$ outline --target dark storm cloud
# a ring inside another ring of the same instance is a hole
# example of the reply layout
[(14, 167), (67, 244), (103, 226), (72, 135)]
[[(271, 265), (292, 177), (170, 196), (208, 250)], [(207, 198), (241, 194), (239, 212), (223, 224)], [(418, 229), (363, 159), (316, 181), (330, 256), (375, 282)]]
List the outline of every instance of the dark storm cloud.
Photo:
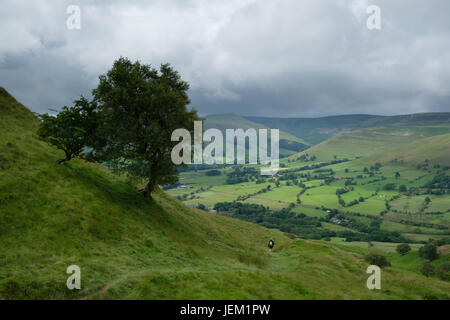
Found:
[[(232, 112), (244, 115), (273, 116), (313, 116), (354, 113), (393, 114), (434, 111), (450, 111), (450, 25), (447, 20), (450, 4), (447, 0), (419, 1), (393, 0), (315, 0), (308, 1), (286, 0), (255, 0), (123, 1), (78, 1), (82, 14), (82, 29), (73, 31), (66, 29), (66, 9), (73, 1), (44, 1), (22, 2), (3, 0), (0, 16), (0, 86), (4, 86), (22, 102), (34, 111), (42, 112), (68, 104), (80, 95), (88, 95), (97, 82), (98, 75), (105, 72), (116, 58), (124, 56), (157, 66), (161, 63), (170, 62), (191, 85), (190, 94), (193, 106), (203, 114)], [(370, 3), (381, 7), (382, 30), (371, 31), (366, 28), (366, 8)]]
[(89, 96), (91, 89), (94, 84), (91, 78), (81, 71), (78, 65), (74, 65), (70, 63), (62, 57), (48, 52), (44, 54), (40, 53), (35, 53), (11, 55), (6, 55), (0, 64), (0, 68), (2, 73), (0, 83), (8, 89), (10, 93), (23, 104), (31, 108), (33, 112), (43, 113), (50, 112), (49, 109), (59, 109), (65, 105), (71, 105), (72, 101), (82, 95)]

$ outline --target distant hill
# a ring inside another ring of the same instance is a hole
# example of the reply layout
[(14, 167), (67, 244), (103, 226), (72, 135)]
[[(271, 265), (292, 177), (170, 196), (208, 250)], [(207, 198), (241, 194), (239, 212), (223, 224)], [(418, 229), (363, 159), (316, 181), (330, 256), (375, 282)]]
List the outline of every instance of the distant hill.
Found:
[[(137, 192), (137, 187), (123, 177), (114, 175), (106, 168), (80, 160), (73, 160), (66, 164), (56, 166), (55, 159), (61, 158), (61, 152), (36, 139), (38, 119), (0, 87), (0, 299), (280, 299), (449, 299), (450, 284), (436, 279), (430, 279), (409, 271), (393, 267), (382, 270), (383, 290), (368, 290), (365, 285), (367, 264), (363, 259), (364, 249), (337, 245), (320, 241), (308, 241), (243, 221), (189, 208), (162, 191), (156, 192), (153, 203), (146, 200)], [(68, 290), (65, 286), (68, 275), (65, 269), (74, 264), (81, 267), (81, 290)], [(276, 244), (274, 252), (268, 254), (266, 244), (271, 236)]]
[[(315, 155), (319, 161), (323, 161), (333, 159), (335, 155), (337, 158), (352, 157), (364, 157), (376, 154), (382, 154), (386, 151), (402, 147), (401, 151), (408, 149), (408, 144), (426, 137), (445, 134), (450, 132), (450, 127), (425, 127), (403, 126), (392, 126), (390, 127), (380, 127), (355, 130), (335, 135), (324, 141), (298, 154), (291, 156), (294, 159), (304, 154)], [(448, 154), (448, 149), (443, 150)], [(414, 154), (414, 149), (410, 151)]]
[(396, 162), (401, 162), (415, 165), (422, 164), (426, 161), (429, 161), (432, 166), (437, 164), (444, 165), (450, 165), (450, 134), (445, 134), (443, 135), (439, 135), (416, 140), (401, 146), (383, 151), (370, 156), (363, 160), (366, 163), (373, 163), (377, 162), (384, 163), (395, 161)]
[[(225, 138), (225, 129), (236, 129), (240, 128), (245, 129), (253, 128), (257, 130), (260, 129), (270, 128), (262, 124), (253, 122), (242, 117), (238, 116), (234, 114), (221, 114), (217, 115), (210, 115), (205, 118), (204, 125), (205, 129), (215, 128), (221, 130)], [(309, 143), (305, 142), (304, 140), (284, 131), (280, 130), (280, 157), (286, 157), (293, 154), (306, 149), (309, 147)], [(275, 127), (271, 128), (279, 129)], [(269, 135), (270, 138), (270, 132)]]
[(256, 117), (244, 117), (248, 120), (270, 127), (279, 128), (279, 129), (301, 138), (312, 144), (316, 144), (321, 142), (336, 134), (347, 132), (351, 130), (376, 127), (395, 126), (433, 126), (437, 127), (442, 126), (446, 127), (450, 126), (450, 112), (446, 113), (426, 113), (406, 115), (390, 116), (362, 115), (348, 115), (313, 118), (278, 118)]

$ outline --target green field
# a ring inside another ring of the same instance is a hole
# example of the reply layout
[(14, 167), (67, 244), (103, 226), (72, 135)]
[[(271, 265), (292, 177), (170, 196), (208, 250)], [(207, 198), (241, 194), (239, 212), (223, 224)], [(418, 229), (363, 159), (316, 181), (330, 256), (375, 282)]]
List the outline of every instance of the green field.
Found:
[[(291, 203), (296, 204), (292, 212), (301, 213), (320, 219), (327, 219), (327, 209), (334, 209), (349, 215), (355, 220), (356, 215), (365, 215), (382, 219), (381, 230), (400, 233), (407, 239), (419, 242), (425, 242), (435, 235), (442, 238), (450, 237), (450, 206), (448, 189), (443, 189), (444, 193), (439, 195), (431, 194), (425, 186), (438, 175), (448, 175), (442, 156), (442, 152), (448, 155), (447, 145), (449, 128), (445, 125), (416, 125), (409, 127), (397, 125), (385, 128), (377, 127), (358, 130), (339, 134), (287, 159), (282, 160), (284, 166), (272, 180), (261, 184), (250, 182), (227, 185), (226, 176), (230, 172), (229, 168), (220, 169), (223, 173), (218, 177), (208, 178), (192, 172), (182, 173), (182, 182), (200, 186), (213, 185), (212, 192), (199, 193), (200, 199), (182, 201), (193, 203), (201, 203), (211, 206), (219, 202), (239, 201), (238, 196), (249, 195), (241, 202), (259, 204), (274, 210), (285, 208)], [(428, 152), (420, 157), (411, 157), (414, 153), (406, 153), (407, 146), (418, 147), (425, 143)], [(270, 184), (271, 190), (261, 194), (254, 194), (259, 188), (263, 188)], [(386, 159), (395, 152), (398, 158)], [(170, 194), (177, 195), (178, 191), (169, 189)], [(342, 194), (337, 195), (338, 189), (346, 189)], [(324, 229), (330, 229), (330, 224), (325, 224)], [(279, 181), (279, 186), (275, 187), (275, 181)], [(407, 193), (414, 189), (413, 195)], [(426, 198), (431, 200), (424, 204)], [(333, 178), (327, 181), (326, 176)], [(363, 223), (370, 224), (370, 220)]]
[[(366, 242), (357, 241), (353, 242), (345, 242), (345, 239), (335, 237), (330, 240), (330, 242), (335, 244), (339, 244), (355, 248), (355, 247), (369, 249), (367, 248), (372, 248), (378, 250), (389, 253), (395, 253), (397, 247), (399, 243), (373, 242), (370, 243)], [(412, 252), (416, 252), (416, 257), (418, 249), (423, 245), (415, 244), (411, 244)], [(417, 273), (419, 264), (420, 266), (421, 259), (413, 259), (418, 260), (418, 264), (417, 261), (413, 261), (417, 267)]]
[[(326, 184), (323, 179), (305, 178), (301, 177), (297, 180), (307, 188), (292, 184), (288, 186), (282, 178), (289, 169), (297, 169), (303, 167), (298, 165), (291, 167), (292, 162), (288, 164), (287, 168), (281, 171), (279, 176), (280, 186), (276, 187), (273, 181), (260, 184), (251, 182), (228, 185), (214, 185), (210, 191), (196, 194), (200, 199), (188, 200), (184, 201), (191, 203), (200, 203), (213, 207), (215, 203), (235, 201), (241, 194), (250, 196), (241, 202), (259, 204), (277, 210), (287, 207), (291, 203), (296, 204), (292, 212), (301, 213), (320, 219), (326, 218), (327, 214), (324, 208), (330, 209), (334, 208), (352, 215), (359, 214), (382, 218), (381, 229), (392, 232), (398, 232), (404, 235), (406, 239), (422, 242), (432, 238), (442, 238), (450, 235), (448, 221), (449, 214), (448, 195), (407, 195), (397, 190), (401, 184), (408, 188), (418, 188), (432, 179), (435, 173), (440, 172), (434, 169), (426, 171), (403, 164), (390, 164), (382, 166), (375, 171), (367, 173), (364, 169), (371, 166), (360, 166), (360, 159), (347, 162), (326, 166), (322, 169), (332, 169), (335, 173), (336, 180)], [(336, 191), (346, 187), (344, 182), (348, 179), (352, 179), (351, 189), (341, 195), (341, 199), (345, 201), (345, 206), (339, 203)], [(253, 194), (266, 186), (271, 185), (271, 190), (261, 194)], [(315, 175), (314, 170), (300, 170), (300, 174)], [(443, 229), (429, 228), (427, 224), (444, 225)], [(325, 224), (323, 228), (333, 230), (344, 230), (340, 228), (330, 228), (330, 224)], [(393, 184), (396, 190), (385, 190), (387, 184)], [(432, 200), (423, 208), (424, 201), (428, 197)], [(171, 194), (176, 195), (180, 191), (176, 190), (168, 190)], [(228, 169), (224, 169), (222, 175), (226, 176)], [(298, 194), (300, 199), (300, 204), (296, 203)], [(421, 222), (426, 225), (413, 225)], [(407, 225), (403, 221), (411, 221)], [(356, 200), (357, 204), (350, 204)], [(364, 223), (370, 224), (370, 220)], [(390, 206), (388, 211), (387, 204)]]

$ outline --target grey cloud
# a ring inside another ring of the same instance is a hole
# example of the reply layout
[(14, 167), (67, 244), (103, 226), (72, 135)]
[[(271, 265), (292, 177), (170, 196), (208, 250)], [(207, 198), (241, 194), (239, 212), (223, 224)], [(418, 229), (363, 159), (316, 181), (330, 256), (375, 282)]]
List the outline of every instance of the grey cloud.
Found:
[[(133, 1), (78, 1), (82, 11), (82, 30), (70, 31), (65, 28), (66, 10), (71, 1), (39, 1), (21, 5), (11, 0), (5, 0), (0, 15), (0, 85), (5, 87), (32, 110), (41, 112), (68, 104), (81, 94), (88, 95), (96, 84), (99, 74), (105, 72), (116, 58), (124, 56), (154, 65), (169, 61), (191, 85), (190, 94), (193, 106), (203, 114), (231, 112), (244, 115), (273, 116), (314, 116), (355, 113), (394, 114), (434, 111), (450, 111), (450, 25), (447, 20), (450, 4), (447, 0), (419, 1), (393, 0), (304, 0), (245, 0)], [(382, 13), (382, 30), (367, 31), (365, 9), (368, 3), (379, 5)]]

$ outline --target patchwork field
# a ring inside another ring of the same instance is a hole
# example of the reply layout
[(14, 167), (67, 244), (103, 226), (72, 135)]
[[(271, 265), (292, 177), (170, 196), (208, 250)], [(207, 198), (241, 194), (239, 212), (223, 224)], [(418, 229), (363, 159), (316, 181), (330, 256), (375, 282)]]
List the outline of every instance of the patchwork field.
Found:
[[(369, 161), (368, 159), (379, 159), (369, 154), (384, 148), (388, 150), (424, 139), (438, 149), (436, 145), (447, 139), (434, 137), (435, 134), (447, 134), (447, 128), (420, 127), (408, 128), (397, 127), (384, 130), (377, 128), (339, 135), (287, 159), (281, 160), (282, 166), (278, 174), (272, 177), (261, 177), (244, 171), (238, 173), (244, 182), (229, 184), (229, 177), (234, 171), (233, 166), (224, 166), (218, 169), (221, 175), (214, 177), (207, 177), (204, 170), (181, 173), (182, 181), (197, 188), (205, 188), (209, 186), (209, 190), (197, 193), (192, 200), (189, 191), (175, 189), (167, 190), (171, 194), (178, 197), (184, 193), (189, 194), (182, 201), (187, 203), (202, 204), (212, 209), (218, 202), (230, 202), (260, 205), (271, 210), (277, 211), (284, 208), (297, 215), (304, 215), (316, 220), (320, 225), (315, 226), (316, 230), (323, 230), (322, 236), (327, 237), (327, 230), (333, 231), (337, 234), (367, 234), (369, 229), (385, 232), (387, 236), (376, 235), (375, 239), (393, 239), (389, 241), (377, 241), (381, 243), (394, 243), (395, 239), (403, 239), (419, 245), (433, 239), (444, 239), (450, 237), (450, 199), (448, 184), (439, 181), (448, 181), (449, 168), (433, 159), (433, 154), (428, 154), (429, 160), (424, 155), (421, 161), (416, 157), (412, 163), (391, 159), (386, 162)], [(375, 143), (369, 148), (361, 147), (369, 143)], [(359, 236), (349, 237), (356, 243)], [(368, 220), (361, 220), (360, 216), (367, 216)]]

